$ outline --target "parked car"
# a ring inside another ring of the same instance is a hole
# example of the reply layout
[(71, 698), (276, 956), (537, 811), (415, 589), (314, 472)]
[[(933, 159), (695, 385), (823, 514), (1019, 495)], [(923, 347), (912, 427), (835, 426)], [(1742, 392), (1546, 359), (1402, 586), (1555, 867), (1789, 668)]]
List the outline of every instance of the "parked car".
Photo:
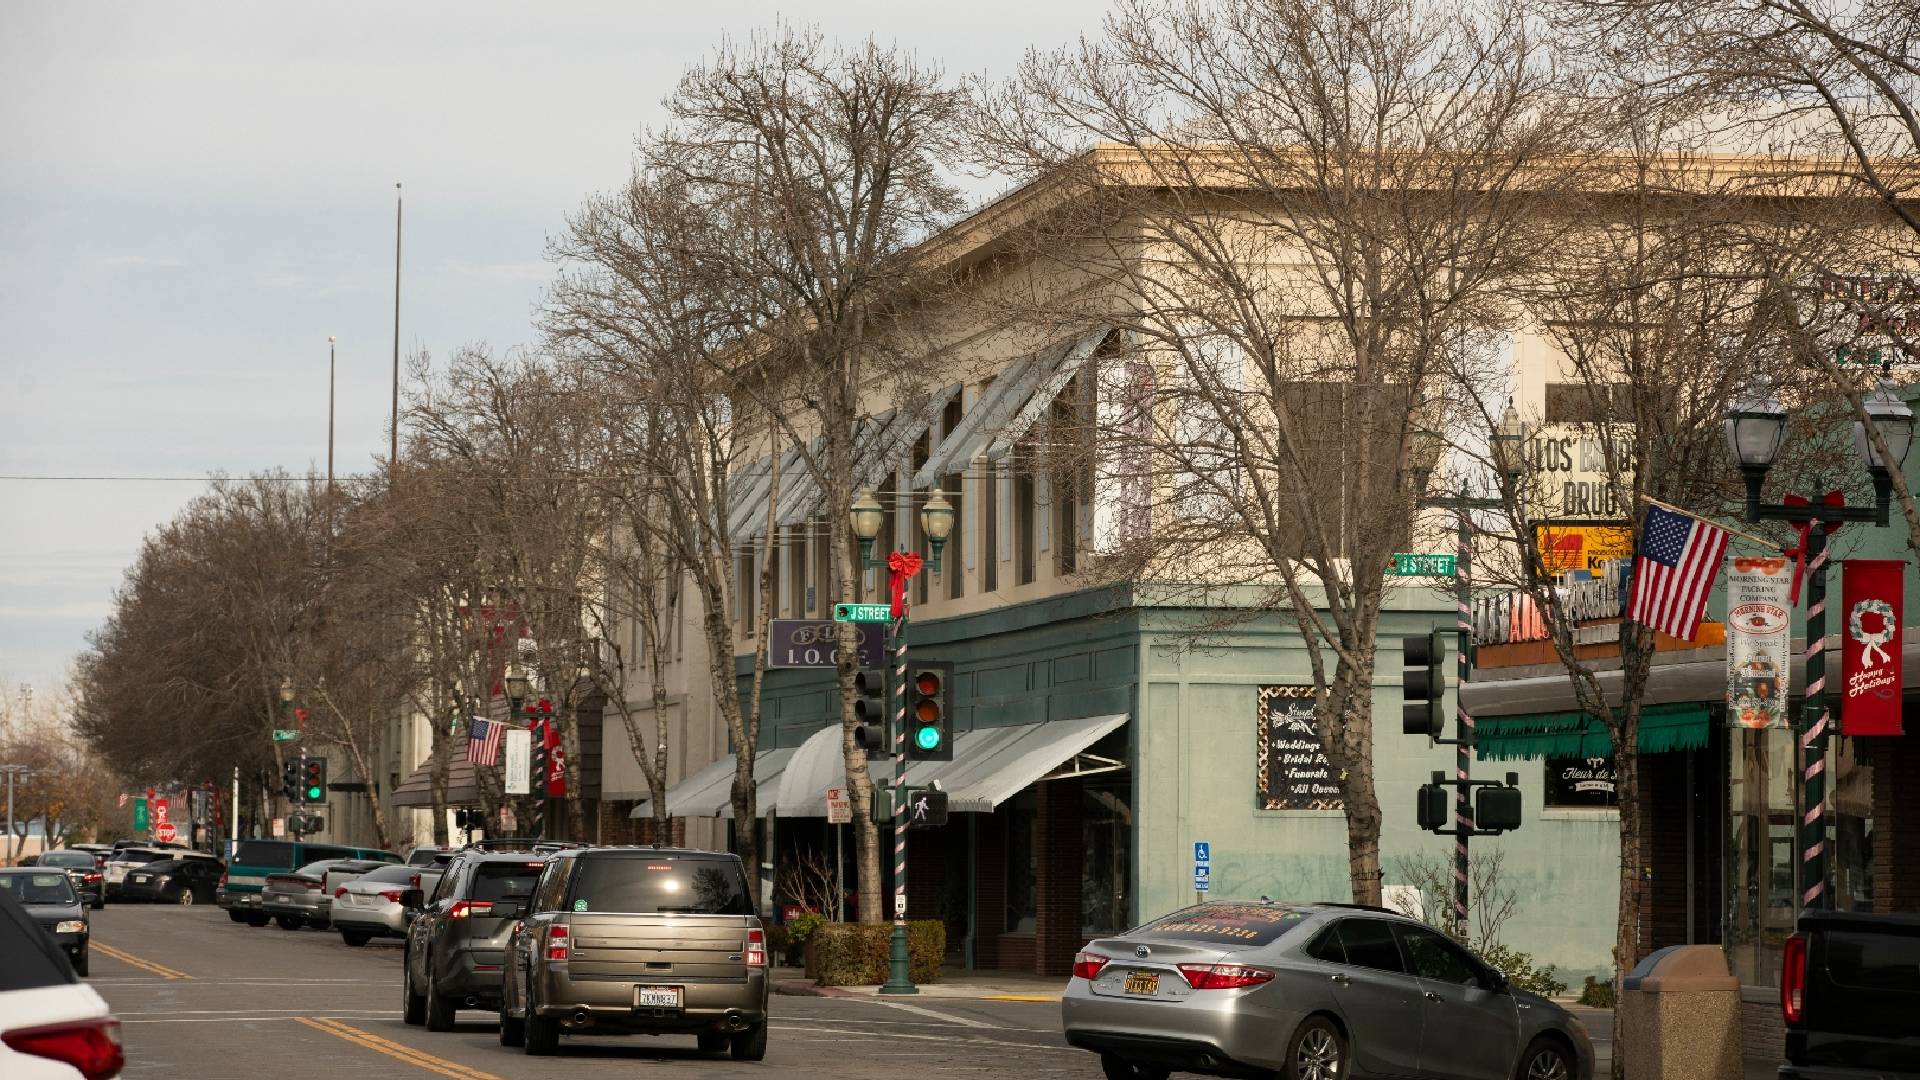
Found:
[(67, 872), (77, 893), (95, 910), (105, 906), (105, 888), (104, 879), (93, 853), (75, 849), (57, 849), (42, 853), (35, 865), (42, 867), (57, 867)]
[(507, 937), (546, 865), (544, 859), (526, 854), (465, 850), (456, 855), (433, 890), (409, 889), (402, 896), (410, 915), (403, 961), (403, 1018), (410, 1024), (424, 1024), (432, 1031), (451, 1031), (457, 1007), (498, 1009)]
[(7, 959), (0, 967), (0, 1075), (13, 1080), (70, 1080), (77, 1075), (87, 1080), (113, 1080), (124, 1065), (118, 1025), (100, 994), (77, 977), (61, 950), (9, 890), (0, 890), (0, 956)]
[[(106, 898), (110, 900), (121, 898), (127, 874), (135, 867), (155, 862), (197, 854), (177, 847), (163, 848), (153, 845), (130, 845), (116, 849), (109, 858), (103, 873)], [(211, 856), (198, 856), (206, 859)]]
[(1786, 1029), (1785, 1064), (1778, 1069), (1779, 1080), (1913, 1080), (1920, 1077), (1920, 952), (1920, 915), (1813, 910), (1803, 913), (1783, 952), (1781, 999)]
[(340, 931), (343, 941), (350, 946), (362, 946), (375, 937), (405, 938), (410, 915), (403, 901), (407, 890), (418, 889), (425, 894), (434, 891), (443, 875), (441, 870), (432, 866), (384, 865), (335, 887), (332, 893), (331, 917), (333, 926)]
[(261, 910), (284, 930), (297, 930), (306, 925), (325, 929), (330, 923), (332, 899), (330, 879), (341, 884), (370, 870), (393, 864), (359, 859), (330, 859), (308, 864), (293, 872), (267, 875), (261, 897)]
[(561, 1034), (692, 1034), (703, 1052), (729, 1051), (734, 1060), (763, 1060), (767, 1051), (768, 959), (765, 929), (754, 913), (745, 870), (736, 855), (694, 850), (642, 848), (594, 848), (562, 851), (551, 857), (524, 917), (510, 934), (500, 1012), (501, 1044), (522, 1045), (528, 1054), (552, 1054)]
[(111, 844), (87, 843), (77, 843), (68, 845), (70, 849), (88, 851), (96, 856), (98, 868), (103, 868), (108, 858), (114, 849)]
[(158, 902), (179, 905), (212, 904), (218, 881), (224, 872), (224, 866), (212, 858), (175, 858), (156, 861), (132, 868), (122, 885), (122, 895), (129, 900)]
[(1115, 937), (1093, 940), (1077, 956), (1061, 1008), (1068, 1043), (1100, 1054), (1107, 1077), (1164, 1078), (1173, 1070), (1219, 1075), (1278, 1072), (1288, 1076), (1338, 1078), (1426, 1076), (1584, 1080), (1592, 1074), (1593, 1052), (1586, 1030), (1570, 1013), (1545, 998), (1514, 988), (1502, 974), (1427, 926), (1381, 909), (1349, 905), (1222, 901), (1187, 907)]
[(312, 862), (335, 859), (363, 859), (385, 863), (401, 863), (399, 855), (383, 850), (299, 841), (252, 839), (241, 841), (235, 846), (226, 873), (217, 885), (214, 902), (227, 911), (232, 920), (261, 928), (273, 918), (262, 909), (262, 892), (267, 874), (291, 872)]
[(444, 867), (451, 859), (455, 852), (451, 849), (436, 848), (423, 846), (414, 848), (409, 854), (406, 860), (406, 865), (417, 867)]
[(35, 867), (0, 869), (0, 884), (51, 937), (65, 953), (74, 971), (83, 976), (88, 973), (90, 925), (86, 908), (65, 872), (57, 869)]

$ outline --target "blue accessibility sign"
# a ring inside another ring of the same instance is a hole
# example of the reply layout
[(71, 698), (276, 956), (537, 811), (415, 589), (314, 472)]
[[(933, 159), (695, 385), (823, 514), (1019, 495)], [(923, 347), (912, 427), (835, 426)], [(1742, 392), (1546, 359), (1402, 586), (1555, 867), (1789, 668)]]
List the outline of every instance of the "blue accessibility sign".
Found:
[(1210, 863), (1210, 846), (1208, 842), (1204, 841), (1196, 841), (1194, 844), (1194, 859), (1196, 863)]
[(1198, 892), (1210, 891), (1210, 865), (1202, 863), (1196, 863), (1194, 870), (1194, 889)]

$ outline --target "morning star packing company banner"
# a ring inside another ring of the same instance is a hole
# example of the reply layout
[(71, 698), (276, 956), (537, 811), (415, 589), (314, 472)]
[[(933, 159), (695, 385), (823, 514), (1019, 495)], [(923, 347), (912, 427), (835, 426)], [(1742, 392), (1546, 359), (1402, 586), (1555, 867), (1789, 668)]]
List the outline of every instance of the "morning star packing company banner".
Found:
[(1902, 637), (1904, 562), (1900, 560), (1850, 560), (1843, 561), (1842, 606), (1842, 667), (1840, 720), (1842, 733), (1849, 735), (1902, 735)]
[(1762, 557), (1733, 555), (1726, 556), (1727, 583), (1726, 653), (1728, 664), (1728, 717), (1732, 726), (1751, 729), (1788, 728), (1787, 703), (1791, 665), (1790, 646), (1792, 562), (1783, 556)]

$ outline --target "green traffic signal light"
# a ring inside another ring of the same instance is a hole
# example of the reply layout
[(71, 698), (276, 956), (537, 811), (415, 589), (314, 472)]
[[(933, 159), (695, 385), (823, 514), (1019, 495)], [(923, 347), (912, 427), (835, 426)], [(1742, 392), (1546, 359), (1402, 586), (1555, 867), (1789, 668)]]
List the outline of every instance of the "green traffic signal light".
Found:
[(928, 724), (919, 726), (916, 730), (914, 738), (916, 746), (922, 751), (932, 751), (938, 749), (942, 740), (942, 733), (939, 726)]
[(309, 786), (306, 790), (306, 800), (312, 802), (319, 801), (324, 797), (324, 793), (322, 789), (316, 786)]

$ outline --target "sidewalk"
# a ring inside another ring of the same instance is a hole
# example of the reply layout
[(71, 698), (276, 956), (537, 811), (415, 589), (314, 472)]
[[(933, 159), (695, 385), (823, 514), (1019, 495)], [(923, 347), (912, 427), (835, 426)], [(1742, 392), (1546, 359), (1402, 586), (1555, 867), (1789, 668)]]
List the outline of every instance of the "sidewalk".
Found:
[[(1058, 1002), (1067, 981), (1065, 977), (1041, 977), (1014, 972), (986, 971), (967, 972), (963, 968), (951, 967), (943, 970), (940, 981), (918, 986), (919, 997), (938, 998), (1040, 1002)], [(783, 967), (774, 972), (773, 993), (796, 996), (845, 997), (877, 997), (879, 987), (873, 985), (834, 987), (818, 986), (799, 969)]]

